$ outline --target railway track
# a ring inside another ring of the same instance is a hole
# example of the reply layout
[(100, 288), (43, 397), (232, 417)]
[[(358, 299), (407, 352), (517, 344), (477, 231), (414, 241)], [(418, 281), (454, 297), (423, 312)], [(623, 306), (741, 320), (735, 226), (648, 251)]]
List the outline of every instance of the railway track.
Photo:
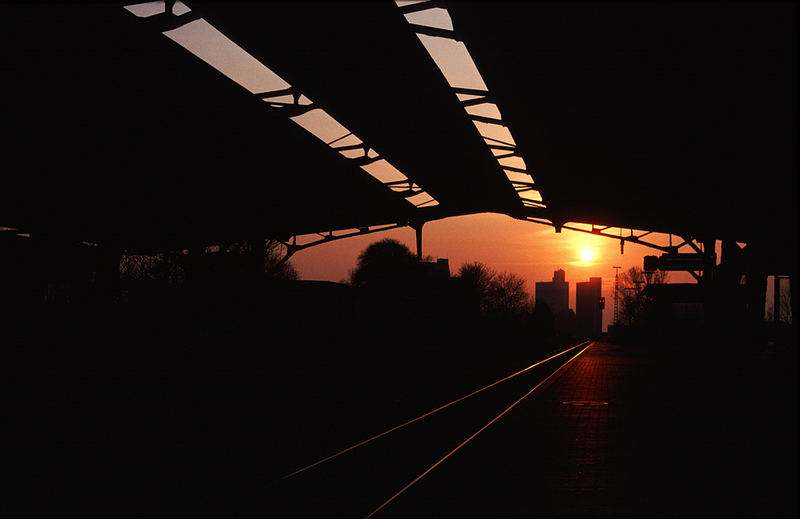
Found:
[(379, 517), (390, 510), (393, 503), (412, 493), (415, 486), (423, 484), (425, 477), (455, 455), (469, 455), (469, 448), (485, 430), (513, 411), (517, 404), (541, 391), (592, 345), (592, 341), (584, 341), (557, 352), (520, 370), (410, 419), (366, 437), (324, 457), (304, 464), (286, 474), (271, 486), (271, 499), (276, 504), (281, 503), (282, 513), (292, 517)]

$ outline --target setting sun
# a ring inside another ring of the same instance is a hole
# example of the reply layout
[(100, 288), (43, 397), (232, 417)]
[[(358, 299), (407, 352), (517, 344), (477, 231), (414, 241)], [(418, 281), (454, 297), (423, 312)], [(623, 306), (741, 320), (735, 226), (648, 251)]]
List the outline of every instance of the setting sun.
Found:
[(591, 249), (587, 248), (585, 248), (581, 250), (580, 255), (581, 259), (585, 262), (587, 262), (591, 261), (593, 257), (593, 253)]

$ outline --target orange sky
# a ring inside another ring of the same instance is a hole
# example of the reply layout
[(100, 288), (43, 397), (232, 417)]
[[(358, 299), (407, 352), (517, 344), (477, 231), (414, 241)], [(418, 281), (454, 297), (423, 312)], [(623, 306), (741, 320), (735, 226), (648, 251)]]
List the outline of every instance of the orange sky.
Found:
[[(575, 308), (575, 283), (594, 277), (603, 277), (603, 295), (607, 298), (603, 325), (608, 325), (613, 313), (613, 301), (614, 265), (620, 265), (623, 270), (635, 266), (641, 267), (644, 255), (660, 255), (661, 251), (626, 242), (625, 251), (621, 256), (618, 240), (566, 230), (557, 235), (551, 226), (516, 220), (499, 214), (481, 214), (446, 219), (427, 223), (423, 231), (423, 254), (437, 258), (447, 258), (454, 276), (462, 264), (475, 261), (481, 262), (500, 272), (514, 273), (526, 280), (528, 293), (533, 296), (536, 281), (550, 281), (554, 270), (563, 268), (570, 286), (570, 308)], [(356, 265), (357, 257), (369, 244), (384, 238), (393, 238), (407, 245), (412, 251), (416, 250), (414, 231), (410, 228), (401, 228), (367, 235), (348, 238), (312, 247), (294, 254), (291, 261), (298, 270), (302, 279), (342, 282)], [(695, 282), (689, 273), (672, 272), (669, 280), (673, 282)], [(580, 260), (580, 251), (587, 247), (593, 250), (594, 258), (588, 263)]]

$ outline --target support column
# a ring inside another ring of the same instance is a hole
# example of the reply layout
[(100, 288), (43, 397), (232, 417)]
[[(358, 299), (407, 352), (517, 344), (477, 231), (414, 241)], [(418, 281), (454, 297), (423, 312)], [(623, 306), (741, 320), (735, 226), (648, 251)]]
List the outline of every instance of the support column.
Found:
[(790, 306), (792, 313), (792, 323), (794, 327), (796, 320), (795, 319), (797, 318), (798, 302), (797, 286), (798, 286), (797, 272), (796, 268), (792, 273), (789, 278), (790, 302)]
[(703, 240), (704, 264), (704, 268), (702, 278), (704, 282), (709, 282), (713, 281), (715, 277), (714, 275), (716, 268), (716, 256), (715, 249), (716, 239), (711, 239), (709, 240)]
[(714, 284), (716, 288), (720, 316), (733, 323), (737, 322), (742, 323), (746, 314), (746, 307), (747, 301), (742, 292), (743, 288), (740, 284), (741, 276), (745, 269), (743, 262), (743, 251), (735, 242), (729, 239), (721, 240), (721, 255), (719, 264), (715, 270)]
[(751, 269), (747, 274), (748, 292), (747, 296), (748, 302), (748, 325), (751, 327), (752, 337), (757, 340), (763, 331), (763, 323), (765, 319), (765, 313), (766, 289), (767, 285), (766, 280), (767, 277), (765, 269)]
[(98, 298), (97, 302), (106, 303), (115, 299), (120, 286), (120, 264), (122, 257), (122, 251), (113, 247), (101, 246), (91, 251), (93, 259), (94, 281), (95, 288), (94, 293), (95, 298)]
[(411, 227), (415, 230), (416, 236), (416, 250), (417, 258), (420, 262), (422, 259), (422, 231), (424, 222), (416, 224), (412, 224)]
[[(715, 275), (716, 265), (714, 253), (716, 240), (712, 239), (702, 239), (703, 249), (703, 265), (702, 272), (694, 276), (702, 286), (702, 289), (704, 294), (703, 298), (704, 318), (709, 328), (717, 333), (723, 332), (725, 327), (728, 326), (724, 318), (724, 311), (721, 307), (721, 300), (718, 283), (715, 282)], [(688, 242), (692, 239), (687, 236), (686, 241)], [(695, 250), (699, 253), (699, 248), (695, 247)]]

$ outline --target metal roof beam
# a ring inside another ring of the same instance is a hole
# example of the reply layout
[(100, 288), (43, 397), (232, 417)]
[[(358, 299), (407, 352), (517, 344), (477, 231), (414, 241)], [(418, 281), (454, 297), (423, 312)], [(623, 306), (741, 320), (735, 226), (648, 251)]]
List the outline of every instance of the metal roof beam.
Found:
[(443, 8), (445, 7), (442, 1), (435, 0), (429, 0), (403, 6), (398, 6), (399, 10), (404, 14), (409, 14), (426, 10), (438, 7)]

